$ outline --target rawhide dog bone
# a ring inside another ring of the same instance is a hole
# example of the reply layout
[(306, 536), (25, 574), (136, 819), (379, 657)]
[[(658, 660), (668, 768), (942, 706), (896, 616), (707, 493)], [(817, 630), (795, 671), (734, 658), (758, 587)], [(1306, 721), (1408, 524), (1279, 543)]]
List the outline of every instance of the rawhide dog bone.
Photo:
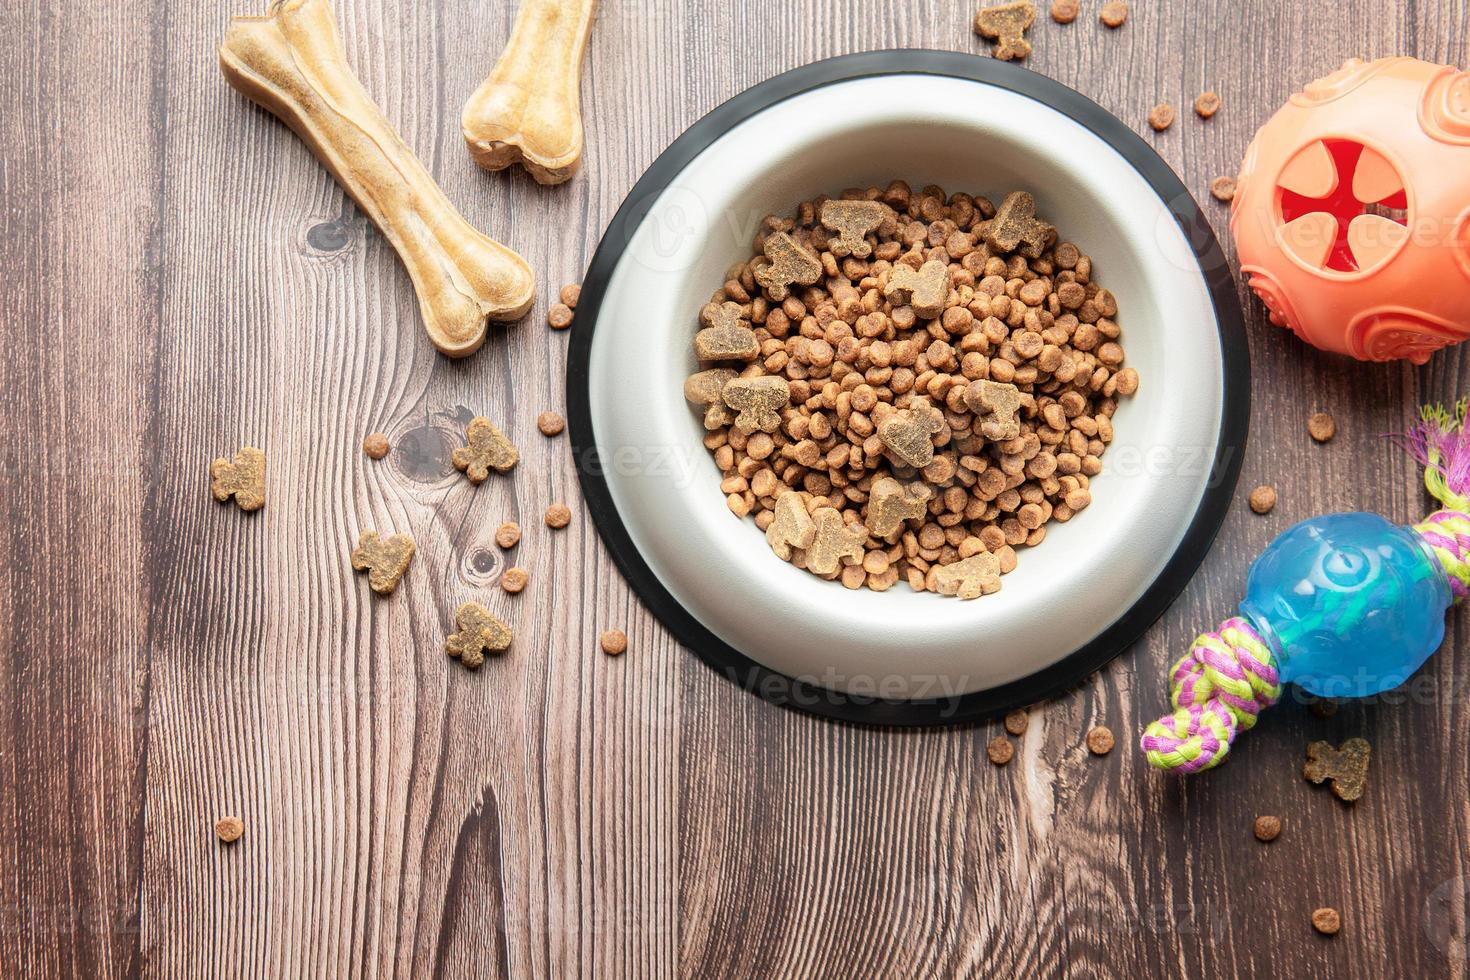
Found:
[(558, 184), (571, 178), (579, 165), (584, 140), (579, 91), (581, 68), (598, 0), (524, 0), (505, 48), (490, 75), (465, 104), (462, 117), (463, 136), (476, 163), (489, 170), (500, 170), (521, 162), (539, 184)]
[(235, 17), (220, 49), (220, 68), (231, 85), (291, 126), (394, 246), (413, 281), (429, 338), (441, 352), (454, 357), (470, 355), (482, 345), (489, 320), (515, 320), (532, 307), (535, 291), (531, 268), (521, 256), (469, 226), (382, 114), (348, 66), (335, 19), (327, 0), (277, 0), (263, 17)]

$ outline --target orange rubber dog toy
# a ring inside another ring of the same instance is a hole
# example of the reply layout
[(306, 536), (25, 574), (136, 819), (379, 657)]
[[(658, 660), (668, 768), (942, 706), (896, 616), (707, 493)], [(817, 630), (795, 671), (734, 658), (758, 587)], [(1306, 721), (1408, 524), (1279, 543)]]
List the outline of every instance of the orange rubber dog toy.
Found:
[(1403, 56), (1369, 62), (1350, 60), (1334, 74), (1308, 85), (1262, 127), (1246, 152), (1230, 219), (1243, 274), (1270, 311), (1270, 319), (1316, 347), (1371, 361), (1405, 359), (1423, 365), (1434, 351), (1470, 338), (1470, 73)]

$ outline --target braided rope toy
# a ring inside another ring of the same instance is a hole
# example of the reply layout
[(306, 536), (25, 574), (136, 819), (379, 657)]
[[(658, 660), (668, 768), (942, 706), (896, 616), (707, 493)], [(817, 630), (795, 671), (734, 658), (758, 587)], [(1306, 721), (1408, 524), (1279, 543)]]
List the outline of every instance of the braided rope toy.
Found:
[(1397, 526), (1377, 515), (1362, 513), (1325, 515), (1298, 524), (1281, 534), (1253, 563), (1239, 614), (1200, 636), (1169, 672), (1173, 712), (1147, 726), (1139, 744), (1152, 766), (1184, 775), (1209, 769), (1226, 760), (1236, 735), (1255, 726), (1261, 712), (1279, 700), (1287, 682), (1320, 697), (1366, 697), (1398, 686), (1425, 662), (1443, 640), (1445, 610), (1470, 594), (1470, 433), (1466, 427), (1466, 400), (1461, 400), (1453, 411), (1426, 406), (1417, 425), (1393, 439), (1425, 467), (1425, 487), (1445, 507), (1410, 527)]

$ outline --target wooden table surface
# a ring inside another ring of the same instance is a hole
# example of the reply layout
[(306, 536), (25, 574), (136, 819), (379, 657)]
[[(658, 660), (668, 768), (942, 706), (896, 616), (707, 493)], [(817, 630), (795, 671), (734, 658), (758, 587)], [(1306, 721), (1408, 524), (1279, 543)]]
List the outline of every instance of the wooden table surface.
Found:
[[(1234, 605), (1248, 563), (1281, 528), (1320, 511), (1367, 509), (1407, 522), (1430, 509), (1412, 464), (1378, 439), (1422, 402), (1469, 390), (1470, 349), (1444, 351), (1424, 367), (1355, 364), (1308, 350), (1247, 305), (1254, 371), (1253, 434), (1236, 503), (1205, 567), (1144, 641), (1073, 693), (1035, 708), (1015, 761), (997, 769), (984, 756), (996, 726), (925, 732), (848, 728), (772, 707), (729, 684), (676, 644), (628, 592), (582, 510), (567, 441), (537, 435), (536, 413), (562, 406), (566, 335), (545, 328), (546, 297), (580, 277), (604, 226), (644, 168), (686, 127), (725, 99), (778, 72), (831, 55), (895, 45), (986, 52), (969, 28), (975, 0), (604, 0), (582, 84), (588, 143), (583, 173), (557, 189), (472, 167), (458, 132), (459, 111), (509, 34), (512, 2), (339, 0), (349, 57), (367, 87), (469, 219), (521, 251), (535, 267), (543, 301), (465, 362), (440, 357), (424, 339), (410, 285), (393, 253), (293, 135), (222, 82), (215, 54), (229, 14), (259, 12), (245, 0), (19, 4), (0, 13), (2, 342), (0, 354), (0, 970), (6, 976), (1022, 976), (1420, 977), (1465, 974), (1470, 808), (1469, 616), (1452, 613), (1450, 637), (1412, 692), (1318, 718), (1298, 702), (1272, 710), (1229, 767), (1185, 783), (1158, 777), (1131, 747), (1139, 726), (1163, 707), (1165, 666)], [(1104, 31), (1087, 0), (1074, 26), (1038, 21), (1030, 67), (1077, 88), (1147, 133), (1224, 232), (1226, 208), (1207, 199), (1209, 178), (1234, 171), (1251, 134), (1288, 95), (1349, 57), (1405, 54), (1465, 65), (1470, 24), (1464, 0), (1179, 0), (1138, 3), (1122, 31)], [(524, 457), (513, 476), (473, 489), (449, 469), (447, 453), (472, 411), (506, 422)], [(515, 626), (515, 651), (472, 676), (446, 661), (441, 642), (453, 609), (476, 596)], [(1375, 746), (1370, 787), (1354, 808), (1300, 779), (1305, 743), (1357, 735)], [(380, 601), (346, 567), (350, 543), (368, 526), (411, 531), (421, 549), (402, 589)], [(272, 499), (255, 517), (209, 499), (207, 461), (246, 443), (270, 452)], [(1155, 101), (1187, 104), (1210, 87), (1225, 100), (1220, 115), (1152, 135), (1143, 120)], [(528, 529), (517, 556), (532, 586), (514, 599), (493, 586), (505, 561), (490, 536), (509, 517)], [(1308, 441), (1305, 419), (1320, 408), (1336, 414), (1340, 434), (1326, 447)], [(1278, 485), (1281, 504), (1266, 518), (1249, 513), (1245, 493), (1262, 481)], [(1093, 759), (1081, 739), (1097, 723), (1119, 734), (1119, 750)], [(370, 430), (389, 432), (398, 450), (375, 465), (357, 447)], [(574, 504), (573, 526), (553, 535), (538, 517), (553, 499)], [(1286, 831), (1269, 847), (1252, 840), (1253, 817), (1279, 813)], [(618, 625), (632, 640), (621, 660), (597, 652), (598, 632)], [(1320, 938), (1308, 918), (1324, 904), (1342, 910), (1342, 934)], [(211, 824), (228, 812), (245, 818), (245, 838), (222, 848)]]

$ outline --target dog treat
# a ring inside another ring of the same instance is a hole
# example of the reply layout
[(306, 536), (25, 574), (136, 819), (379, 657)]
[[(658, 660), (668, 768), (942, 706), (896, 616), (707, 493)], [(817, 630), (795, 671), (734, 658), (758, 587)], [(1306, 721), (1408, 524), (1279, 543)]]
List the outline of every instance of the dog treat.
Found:
[(549, 506), (545, 512), (544, 519), (547, 526), (553, 529), (563, 529), (569, 525), (572, 515), (569, 507), (563, 503), (557, 502)]
[(1255, 488), (1249, 496), (1249, 506), (1255, 513), (1263, 515), (1269, 513), (1275, 506), (1277, 502), (1277, 493), (1274, 487), (1266, 484)]
[(1129, 11), (1128, 4), (1122, 0), (1113, 0), (1104, 5), (1100, 11), (1100, 20), (1107, 27), (1111, 29), (1119, 28), (1126, 22)]
[(888, 212), (887, 207), (878, 201), (860, 200), (828, 200), (821, 206), (820, 221), (825, 228), (838, 233), (837, 237), (829, 241), (828, 249), (837, 258), (850, 257), (861, 259), (872, 254), (872, 246), (865, 236), (878, 230)]
[(1018, 709), (1010, 712), (1005, 716), (1004, 725), (1006, 731), (1015, 736), (1020, 736), (1025, 733), (1029, 725), (1029, 713), (1023, 709)]
[(1086, 737), (1086, 744), (1089, 751), (1094, 755), (1100, 756), (1108, 754), (1114, 747), (1114, 737), (1110, 729), (1104, 726), (1097, 726), (1090, 730)]
[(561, 304), (574, 311), (578, 304), (580, 298), (581, 288), (581, 284), (570, 284), (562, 286), (559, 294)]
[(955, 596), (965, 600), (972, 599), (999, 591), (1001, 587), (1000, 574), (1000, 560), (998, 556), (987, 552), (982, 552), (953, 564), (932, 568), (929, 573), (933, 578), (933, 591), (946, 596)]
[(485, 340), (488, 320), (516, 320), (531, 308), (535, 295), (533, 272), (521, 256), (469, 226), (385, 118), (350, 69), (328, 0), (275, 0), (265, 16), (234, 18), (220, 50), (220, 67), (231, 85), (287, 123), (306, 143), (396, 249), (414, 284), (428, 337), (441, 352), (456, 357), (472, 354)]
[(935, 319), (943, 313), (949, 290), (949, 272), (946, 263), (939, 261), (927, 261), (917, 271), (910, 266), (901, 264), (893, 268), (884, 294), (895, 306), (907, 305), (923, 319)]
[(808, 511), (803, 496), (795, 491), (786, 491), (777, 497), (773, 511), (773, 519), (766, 531), (766, 539), (773, 552), (780, 558), (787, 561), (791, 560), (793, 548), (804, 550), (811, 547), (817, 532), (817, 528)]
[(749, 322), (743, 318), (741, 306), (733, 301), (719, 304), (710, 303), (701, 311), (700, 320), (704, 328), (696, 334), (694, 342), (696, 357), (702, 362), (725, 361), (754, 361), (760, 354), (759, 344)]
[(1168, 103), (1159, 103), (1148, 113), (1148, 123), (1155, 132), (1161, 132), (1170, 128), (1175, 120), (1176, 113), (1174, 107)]
[(1311, 921), (1314, 929), (1324, 935), (1331, 936), (1337, 934), (1341, 927), (1341, 919), (1338, 911), (1330, 907), (1317, 908), (1312, 914)]
[(867, 515), (869, 532), (878, 538), (887, 539), (904, 527), (906, 521), (923, 519), (928, 514), (928, 503), (934, 493), (920, 482), (907, 487), (890, 477), (884, 477), (874, 481), (870, 492)]
[(457, 631), (446, 637), (445, 648), (448, 655), (458, 660), (465, 668), (476, 670), (484, 663), (487, 654), (500, 654), (509, 650), (514, 636), (510, 628), (481, 605), (474, 602), (466, 602), (459, 607), (455, 616)]
[(877, 431), (882, 444), (892, 456), (906, 466), (921, 468), (928, 466), (934, 457), (934, 437), (947, 427), (943, 413), (931, 406), (925, 398), (914, 398), (908, 408), (895, 411), (879, 424)]
[(1002, 253), (1017, 252), (1027, 259), (1037, 259), (1056, 240), (1055, 227), (1035, 218), (1035, 200), (1029, 192), (1017, 191), (1009, 194), (1004, 198), (985, 232), (985, 241), (994, 251)]
[[(894, 182), (800, 202), (789, 214), (762, 218), (746, 257), (723, 271), (708, 300), (729, 324), (751, 332), (755, 358), (718, 362), (684, 380), (684, 395), (704, 421), (702, 440), (720, 472), (719, 489), (733, 515), (752, 518), (777, 558), (847, 587), (886, 591), (902, 580), (918, 591), (984, 594), (1017, 565), (1019, 549), (1043, 545), (1051, 521), (1069, 522), (1092, 503), (1091, 480), (1101, 473), (1118, 403), (1139, 390), (1139, 372), (1124, 364), (1117, 298), (1094, 277), (1093, 259), (1037, 215), (1034, 197), (1022, 190), (1001, 196), (999, 209), (984, 197)], [(771, 273), (784, 255), (807, 267), (809, 282)], [(707, 316), (688, 335), (710, 329)], [(778, 300), (768, 289), (786, 287)]]
[(815, 523), (815, 536), (805, 555), (808, 569), (819, 575), (829, 576), (837, 573), (843, 564), (853, 565), (862, 561), (865, 553), (864, 545), (868, 537), (866, 529), (860, 526), (847, 526), (843, 520), (842, 513), (835, 508), (825, 507), (817, 510), (812, 516)]
[(722, 396), (726, 405), (737, 412), (733, 425), (738, 431), (748, 435), (757, 431), (768, 433), (775, 431), (779, 427), (781, 420), (780, 410), (788, 405), (790, 400), (790, 388), (785, 380), (770, 375), (750, 378), (738, 377), (729, 381), (723, 389)]
[(528, 585), (529, 576), (525, 569), (513, 567), (506, 570), (501, 576), (500, 583), (504, 592), (511, 594), (518, 594)]
[(233, 496), (239, 508), (246, 512), (260, 510), (265, 504), (265, 455), (259, 448), (244, 447), (235, 454), (232, 460), (221, 457), (212, 461), (209, 471), (211, 479), (211, 492), (216, 501), (224, 503)]
[(965, 402), (978, 417), (982, 434), (988, 439), (994, 441), (1004, 441), (1019, 438), (1021, 426), (1018, 416), (1022, 400), (1020, 390), (1013, 384), (1005, 384), (983, 379), (971, 382), (964, 394)]
[(997, 766), (1003, 766), (1009, 763), (1014, 756), (1014, 745), (1006, 738), (1001, 735), (991, 739), (987, 746), (987, 756), (991, 762)]
[(1211, 90), (1198, 96), (1195, 101), (1194, 108), (1197, 115), (1204, 119), (1210, 119), (1221, 109), (1222, 101), (1219, 95)]
[(517, 464), (519, 457), (517, 449), (505, 435), (485, 417), (475, 416), (466, 429), (467, 445), (454, 450), (451, 455), (451, 462), (455, 468), (465, 473), (471, 483), (478, 485), (487, 479), (491, 469), (501, 472), (507, 472)]
[(363, 450), (366, 455), (375, 460), (381, 460), (389, 454), (391, 447), (387, 435), (376, 431), (365, 438), (362, 445)]
[(1330, 440), (1335, 436), (1336, 430), (1335, 420), (1332, 415), (1324, 412), (1319, 412), (1312, 415), (1308, 421), (1308, 429), (1310, 437), (1316, 442), (1324, 443)]
[(1316, 785), (1331, 779), (1331, 789), (1337, 797), (1346, 802), (1353, 802), (1360, 798), (1365, 788), (1371, 753), (1370, 744), (1363, 738), (1350, 738), (1337, 749), (1324, 741), (1312, 742), (1307, 749), (1307, 761), (1303, 770), (1304, 777)]
[(1031, 52), (1031, 46), (1024, 36), (1035, 20), (1035, 8), (1031, 0), (1014, 0), (1016, 1), (979, 9), (974, 22), (975, 33), (996, 43), (994, 57), (1003, 61), (1025, 59)]
[(574, 314), (572, 308), (566, 304), (558, 302), (550, 307), (547, 314), (547, 322), (549, 327), (556, 330), (564, 330), (569, 328), (574, 320)]
[(1217, 200), (1223, 202), (1231, 202), (1236, 194), (1236, 180), (1228, 176), (1220, 176), (1213, 179), (1210, 184), (1210, 193)]
[(1279, 836), (1282, 826), (1280, 818), (1273, 815), (1263, 815), (1256, 818), (1253, 825), (1254, 836), (1261, 842), (1272, 842)]
[(1051, 7), (1051, 17), (1058, 24), (1069, 24), (1075, 21), (1079, 15), (1080, 11), (1078, 0), (1054, 0)]
[(763, 251), (769, 262), (754, 273), (755, 279), (773, 302), (783, 302), (790, 294), (791, 284), (810, 285), (818, 281), (822, 272), (822, 266), (819, 260), (799, 244), (790, 235), (783, 232), (767, 238)]
[(228, 844), (238, 841), (244, 833), (244, 824), (242, 818), (234, 815), (223, 817), (216, 821), (214, 829), (218, 839), (222, 842)]
[(409, 536), (402, 534), (395, 534), (383, 540), (375, 531), (365, 531), (361, 535), (357, 546), (351, 554), (351, 564), (355, 571), (369, 571), (369, 588), (382, 595), (392, 594), (404, 575), (415, 553), (415, 544)]
[(554, 411), (545, 411), (538, 415), (537, 423), (538, 429), (544, 436), (551, 437), (557, 436), (565, 430), (566, 424), (564, 417)]
[(600, 644), (604, 653), (611, 656), (619, 656), (625, 653), (628, 647), (628, 638), (622, 629), (611, 629), (601, 633)]
[(737, 376), (737, 372), (727, 369), (712, 369), (699, 372), (689, 377), (684, 384), (684, 397), (691, 403), (705, 408), (704, 425), (707, 430), (718, 430), (731, 424), (735, 417), (723, 400), (723, 392), (725, 385)]
[(580, 109), (580, 74), (598, 0), (523, 0), (510, 36), (494, 69), (466, 103), (461, 119), (463, 135), (473, 159), (484, 168), (495, 172), (520, 162), (539, 184), (559, 184), (571, 178), (579, 165), (584, 138)]
[(521, 540), (521, 528), (517, 522), (506, 522), (499, 527), (495, 535), (495, 541), (498, 547), (505, 550), (515, 547)]

